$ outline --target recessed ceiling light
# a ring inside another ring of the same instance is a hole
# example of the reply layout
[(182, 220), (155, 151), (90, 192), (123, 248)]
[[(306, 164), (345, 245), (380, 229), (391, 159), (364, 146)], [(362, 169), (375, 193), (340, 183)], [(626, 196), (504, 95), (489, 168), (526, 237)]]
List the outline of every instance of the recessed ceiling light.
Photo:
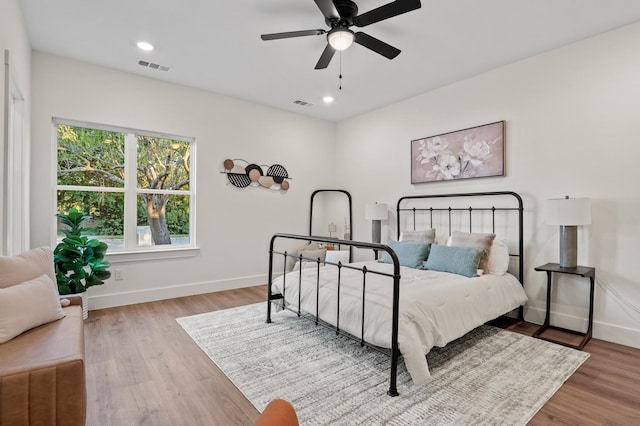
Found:
[(151, 51), (155, 48), (154, 47), (153, 45), (149, 43), (144, 41), (141, 41), (137, 43), (137, 46), (141, 49), (145, 51)]
[(326, 96), (323, 98), (323, 102), (328, 103), (332, 103), (334, 100), (334, 98), (330, 96)]

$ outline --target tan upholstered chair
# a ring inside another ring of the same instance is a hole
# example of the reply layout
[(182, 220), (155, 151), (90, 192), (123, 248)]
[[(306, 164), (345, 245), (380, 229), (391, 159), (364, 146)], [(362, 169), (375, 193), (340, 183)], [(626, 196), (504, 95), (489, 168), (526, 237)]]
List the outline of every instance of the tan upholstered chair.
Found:
[(256, 422), (254, 426), (299, 426), (297, 415), (292, 405), (286, 401), (281, 399), (277, 399), (270, 402)]

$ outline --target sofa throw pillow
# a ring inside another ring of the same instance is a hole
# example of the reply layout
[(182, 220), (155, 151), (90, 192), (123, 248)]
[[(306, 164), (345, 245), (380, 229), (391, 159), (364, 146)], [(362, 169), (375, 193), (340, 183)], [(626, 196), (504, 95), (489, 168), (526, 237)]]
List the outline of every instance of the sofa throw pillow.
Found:
[[(424, 262), (429, 254), (431, 243), (425, 242), (421, 242), (407, 241), (399, 242), (391, 241), (387, 245), (394, 250), (401, 266), (404, 266), (412, 268), (422, 268)], [(382, 252), (382, 260), (386, 263), (393, 263), (391, 256), (386, 252)]]
[(477, 275), (480, 259), (483, 254), (483, 249), (475, 247), (458, 247), (452, 246), (432, 245), (429, 255), (425, 264), (425, 269), (452, 273), (468, 277), (473, 277)]
[(429, 229), (425, 230), (413, 231), (410, 230), (402, 231), (399, 240), (403, 242), (408, 241), (426, 242), (433, 243), (435, 242), (436, 234), (435, 229)]
[(479, 268), (487, 272), (487, 261), (491, 248), (493, 242), (495, 238), (495, 234), (481, 233), (471, 233), (455, 231), (452, 234), (451, 246), (462, 247), (475, 247), (483, 249), (484, 253), (480, 260)]
[(0, 256), (0, 288), (4, 288), (31, 280), (38, 277), (43, 274), (47, 274), (55, 285), (56, 282), (52, 250), (48, 247), (40, 247), (15, 256)]
[(5, 288), (0, 289), (0, 343), (3, 343), (34, 327), (54, 321), (65, 316), (60, 304), (58, 293), (54, 284), (46, 273), (37, 278)]

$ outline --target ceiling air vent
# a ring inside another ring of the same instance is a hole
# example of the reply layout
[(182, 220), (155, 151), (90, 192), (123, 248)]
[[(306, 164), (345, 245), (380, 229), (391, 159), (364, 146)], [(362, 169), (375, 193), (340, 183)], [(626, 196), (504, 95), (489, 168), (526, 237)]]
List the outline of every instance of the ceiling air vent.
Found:
[(165, 72), (170, 70), (170, 67), (157, 64), (142, 60), (138, 60), (138, 64), (144, 67), (146, 67), (162, 71), (166, 71)]
[(312, 107), (313, 105), (312, 103), (302, 100), (294, 100), (293, 103), (299, 105), (299, 106)]

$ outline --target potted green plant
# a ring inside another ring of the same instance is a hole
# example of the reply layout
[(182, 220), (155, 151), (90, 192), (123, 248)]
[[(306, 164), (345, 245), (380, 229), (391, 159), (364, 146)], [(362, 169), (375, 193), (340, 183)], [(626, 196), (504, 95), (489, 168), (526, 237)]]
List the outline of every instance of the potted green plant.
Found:
[[(69, 228), (63, 230), (65, 237), (56, 247), (54, 251), (54, 263), (59, 295), (80, 294), (85, 297), (84, 293), (89, 287), (104, 284), (104, 280), (108, 279), (111, 275), (108, 269), (111, 264), (103, 259), (108, 248), (107, 244), (96, 239), (90, 239), (84, 234), (93, 230), (89, 228), (83, 228), (82, 223), (91, 217), (83, 213), (72, 207), (67, 214), (57, 214), (61, 222)], [(83, 300), (83, 313), (86, 319), (87, 309), (85, 300)]]

